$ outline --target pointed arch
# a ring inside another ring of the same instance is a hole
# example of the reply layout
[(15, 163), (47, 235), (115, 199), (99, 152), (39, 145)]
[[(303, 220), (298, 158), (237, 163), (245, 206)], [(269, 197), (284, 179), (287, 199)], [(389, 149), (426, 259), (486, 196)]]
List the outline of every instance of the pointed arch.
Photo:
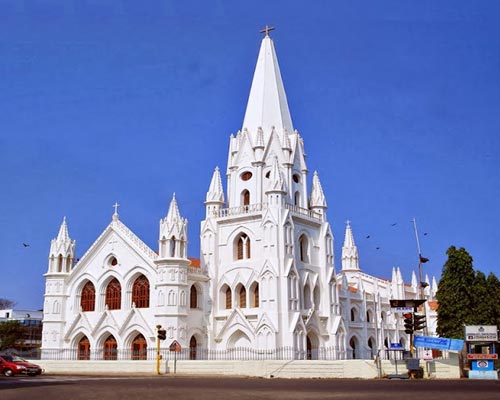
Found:
[(195, 285), (193, 284), (190, 289), (190, 307), (191, 309), (195, 309), (198, 308), (198, 295), (197, 290)]
[(115, 338), (111, 333), (106, 339), (103, 344), (103, 356), (104, 360), (117, 360), (117, 342)]
[(133, 340), (131, 346), (131, 359), (134, 360), (146, 360), (147, 358), (147, 342), (145, 338), (142, 334), (138, 334)]
[(249, 206), (250, 204), (250, 192), (246, 189), (242, 191), (241, 196), (241, 205), (244, 206)]
[(82, 289), (81, 293), (80, 306), (83, 312), (95, 311), (95, 288), (94, 284), (90, 281), (88, 281), (84, 286)]
[(77, 359), (80, 360), (90, 360), (90, 342), (88, 338), (84, 335), (79, 341), (77, 347), (78, 347), (77, 354)]
[(250, 258), (251, 252), (251, 241), (247, 234), (243, 233), (241, 233), (235, 237), (235, 250), (234, 259), (237, 260), (241, 260)]
[(250, 306), (254, 308), (258, 308), (259, 306), (259, 283), (257, 282), (253, 282), (250, 287)]
[(249, 348), (253, 345), (252, 344), (251, 340), (247, 334), (242, 331), (243, 330), (238, 329), (230, 336), (227, 342), (228, 343), (227, 345), (229, 349), (233, 349), (238, 347)]
[(296, 191), (294, 195), (294, 205), (298, 207), (301, 207), (301, 199), (300, 192), (298, 191)]
[(149, 308), (150, 300), (150, 287), (149, 280), (142, 274), (135, 279), (132, 290), (132, 301), (135, 305), (136, 308)]
[(358, 339), (354, 334), (349, 341), (349, 344), (352, 354), (351, 358), (354, 359), (360, 358), (360, 350), (359, 341)]
[(194, 335), (193, 335), (190, 340), (189, 345), (189, 359), (192, 360), (196, 360), (197, 358), (197, 341)]
[(309, 240), (306, 234), (302, 234), (299, 238), (298, 245), (299, 243), (299, 255), (300, 261), (304, 262), (305, 263), (309, 263)]
[(241, 308), (246, 308), (247, 304), (246, 297), (247, 297), (247, 293), (244, 284), (243, 286), (242, 284), (237, 286), (236, 290), (238, 298), (238, 306)]
[(108, 284), (106, 288), (106, 296), (105, 303), (108, 307), (109, 310), (116, 310), (121, 308), (121, 285), (117, 279), (113, 278)]
[(170, 257), (176, 257), (176, 238), (177, 237), (173, 236), (172, 237), (170, 240)]
[(311, 298), (311, 293), (310, 289), (309, 284), (307, 284), (304, 286), (303, 299), (304, 309), (309, 309), (312, 307)]

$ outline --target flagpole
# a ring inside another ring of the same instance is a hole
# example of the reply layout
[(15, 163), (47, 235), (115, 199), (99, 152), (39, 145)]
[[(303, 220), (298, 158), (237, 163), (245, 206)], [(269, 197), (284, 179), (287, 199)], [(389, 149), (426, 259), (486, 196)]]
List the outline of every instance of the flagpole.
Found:
[[(423, 280), (422, 264), (428, 261), (428, 259), (423, 257), (422, 256), (420, 244), (415, 216), (412, 221), (413, 221), (414, 228), (417, 246), (419, 262), (418, 264), (419, 278), (419, 298), (425, 301), (425, 295), (424, 290), (427, 285)], [(422, 304), (425, 317), (427, 313), (425, 303)], [(427, 335), (428, 333), (427, 323), (424, 327), (424, 334)]]

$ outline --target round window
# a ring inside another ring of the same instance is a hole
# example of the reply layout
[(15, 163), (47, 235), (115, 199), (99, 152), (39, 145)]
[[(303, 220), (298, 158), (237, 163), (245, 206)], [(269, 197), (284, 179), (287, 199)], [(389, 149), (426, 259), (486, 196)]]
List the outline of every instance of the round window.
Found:
[(249, 171), (245, 171), (247, 172), (243, 172), (240, 177), (243, 181), (247, 181), (251, 179), (252, 177), (252, 173)]

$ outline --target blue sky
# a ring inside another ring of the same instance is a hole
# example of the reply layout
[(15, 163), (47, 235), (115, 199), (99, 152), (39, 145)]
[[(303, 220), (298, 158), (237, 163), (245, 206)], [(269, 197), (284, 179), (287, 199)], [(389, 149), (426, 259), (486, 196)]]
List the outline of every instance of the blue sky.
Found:
[(241, 126), (264, 25), (276, 26), (273, 35), (293, 122), (304, 138), (310, 172), (318, 170), (329, 206), (328, 215), (335, 237), (336, 266), (338, 270), (346, 220), (350, 219), (364, 272), (388, 279), (394, 266), (399, 266), (407, 282), (419, 263), (412, 218), (416, 217), (423, 254), (430, 259), (423, 272), (439, 279), (449, 245), (464, 246), (474, 258), (475, 269), (500, 276), (498, 256), (500, 212), (500, 79), (500, 1), (492, 1), (254, 1), (207, 1), (39, 0), (34, 1), (0, 0), (0, 223), (1, 227), (0, 254), (1, 297), (15, 300), (18, 308), (38, 309), (42, 304), (50, 240), (56, 236), (63, 217), (67, 217), (71, 237), (77, 241), (77, 257), (82, 255), (111, 220), (115, 201), (120, 202), (120, 219), (151, 247), (157, 249), (158, 220), (166, 215), (172, 195), (175, 191), (181, 212), (189, 221), (189, 256), (199, 257), (199, 224), (204, 215), (204, 200), (215, 165), (225, 171), (229, 136)]

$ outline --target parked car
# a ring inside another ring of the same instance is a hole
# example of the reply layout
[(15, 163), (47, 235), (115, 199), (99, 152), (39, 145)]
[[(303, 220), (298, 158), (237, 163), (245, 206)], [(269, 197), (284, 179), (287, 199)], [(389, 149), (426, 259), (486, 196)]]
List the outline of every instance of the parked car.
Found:
[(22, 374), (32, 376), (39, 375), (43, 372), (40, 366), (29, 362), (23, 358), (13, 355), (0, 355), (0, 373), (6, 376), (12, 376), (18, 374)]

